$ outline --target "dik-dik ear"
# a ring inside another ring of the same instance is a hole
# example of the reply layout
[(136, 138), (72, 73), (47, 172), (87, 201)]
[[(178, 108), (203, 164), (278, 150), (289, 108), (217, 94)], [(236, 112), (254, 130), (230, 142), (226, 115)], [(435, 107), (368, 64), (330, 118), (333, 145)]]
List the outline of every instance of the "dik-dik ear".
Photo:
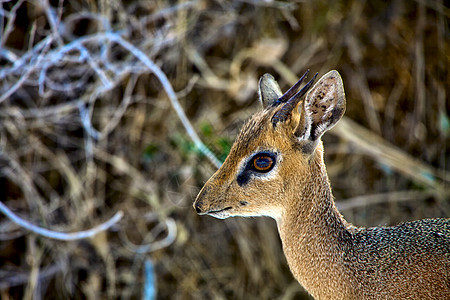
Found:
[(337, 71), (333, 70), (324, 75), (313, 87), (307, 94), (305, 99), (300, 107), (300, 121), (294, 135), (301, 141), (311, 141), (312, 143), (305, 144), (304, 150), (307, 152), (312, 152), (323, 133), (332, 128), (341, 118), (345, 112), (346, 104), (345, 96), (342, 79)]
[(275, 101), (282, 96), (282, 93), (280, 88), (274, 77), (270, 74), (266, 73), (260, 78), (259, 85), (259, 98), (263, 108), (265, 108), (272, 104)]

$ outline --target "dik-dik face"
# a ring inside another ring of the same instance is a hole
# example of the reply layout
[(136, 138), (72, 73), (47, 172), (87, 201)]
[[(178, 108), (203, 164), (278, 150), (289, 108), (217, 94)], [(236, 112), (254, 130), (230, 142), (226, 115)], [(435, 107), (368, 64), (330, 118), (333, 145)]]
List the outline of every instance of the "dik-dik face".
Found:
[[(271, 75), (267, 74), (261, 78), (259, 85), (260, 100), (264, 109), (256, 114), (244, 125), (223, 165), (205, 184), (194, 203), (194, 207), (199, 215), (207, 214), (221, 219), (233, 216), (269, 216), (277, 219), (281, 217), (287, 196), (291, 190), (298, 190), (294, 185), (298, 185), (309, 176), (314, 176), (307, 167), (314, 158), (322, 155), (322, 146), (320, 139), (323, 133), (333, 127), (345, 112), (345, 97), (342, 80), (337, 71), (331, 71), (325, 75), (308, 91), (315, 77), (301, 90), (296, 93), (304, 77), (282, 96), (279, 86)], [(306, 92), (305, 101), (299, 101)]]

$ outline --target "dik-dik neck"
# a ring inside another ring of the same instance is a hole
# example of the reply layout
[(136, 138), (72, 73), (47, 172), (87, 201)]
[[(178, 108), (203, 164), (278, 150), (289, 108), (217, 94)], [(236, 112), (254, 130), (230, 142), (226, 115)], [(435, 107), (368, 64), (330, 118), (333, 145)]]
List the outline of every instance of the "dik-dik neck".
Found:
[[(292, 272), (296, 278), (316, 299), (338, 298), (347, 299), (354, 298), (354, 293), (346, 282), (346, 273), (343, 258), (351, 236), (350, 231), (354, 230), (353, 226), (345, 221), (335, 207), (330, 186), (324, 165), (320, 158), (310, 164), (310, 174), (314, 174), (296, 187), (297, 190), (292, 192), (289, 201), (282, 217), (277, 223), (285, 255)], [(335, 293), (340, 290), (341, 296)]]

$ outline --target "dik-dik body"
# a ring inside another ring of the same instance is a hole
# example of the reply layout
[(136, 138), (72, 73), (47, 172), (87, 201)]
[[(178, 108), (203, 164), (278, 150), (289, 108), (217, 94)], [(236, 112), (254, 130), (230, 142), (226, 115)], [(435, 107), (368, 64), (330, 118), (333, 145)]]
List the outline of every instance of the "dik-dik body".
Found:
[[(348, 223), (336, 209), (324, 163), (321, 136), (338, 122), (345, 110), (345, 97), (342, 80), (337, 71), (331, 71), (325, 75), (308, 91), (314, 79), (309, 82), (302, 90), (296, 93), (303, 78), (283, 96), (277, 83), (271, 75), (265, 74), (260, 81), (260, 98), (264, 109), (254, 115), (243, 127), (222, 167), (209, 179), (195, 200), (194, 207), (198, 214), (224, 219), (233, 216), (269, 216), (276, 220), (287, 261), (294, 276), (315, 299), (450, 299), (450, 219), (430, 219), (411, 222), (391, 227), (360, 228)], [(300, 101), (306, 92), (306, 97)]]

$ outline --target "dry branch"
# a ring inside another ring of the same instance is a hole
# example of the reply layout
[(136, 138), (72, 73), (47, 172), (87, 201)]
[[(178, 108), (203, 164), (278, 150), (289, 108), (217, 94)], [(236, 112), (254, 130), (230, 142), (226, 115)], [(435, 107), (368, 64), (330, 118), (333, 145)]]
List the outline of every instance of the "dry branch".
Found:
[(121, 211), (117, 212), (114, 216), (107, 221), (90, 229), (87, 230), (69, 233), (59, 232), (43, 228), (35, 225), (21, 218), (15, 214), (4, 204), (0, 201), (0, 211), (12, 221), (21, 227), (41, 236), (53, 239), (64, 241), (71, 241), (83, 239), (92, 237), (101, 232), (107, 230), (118, 222), (123, 216), (123, 212)]

